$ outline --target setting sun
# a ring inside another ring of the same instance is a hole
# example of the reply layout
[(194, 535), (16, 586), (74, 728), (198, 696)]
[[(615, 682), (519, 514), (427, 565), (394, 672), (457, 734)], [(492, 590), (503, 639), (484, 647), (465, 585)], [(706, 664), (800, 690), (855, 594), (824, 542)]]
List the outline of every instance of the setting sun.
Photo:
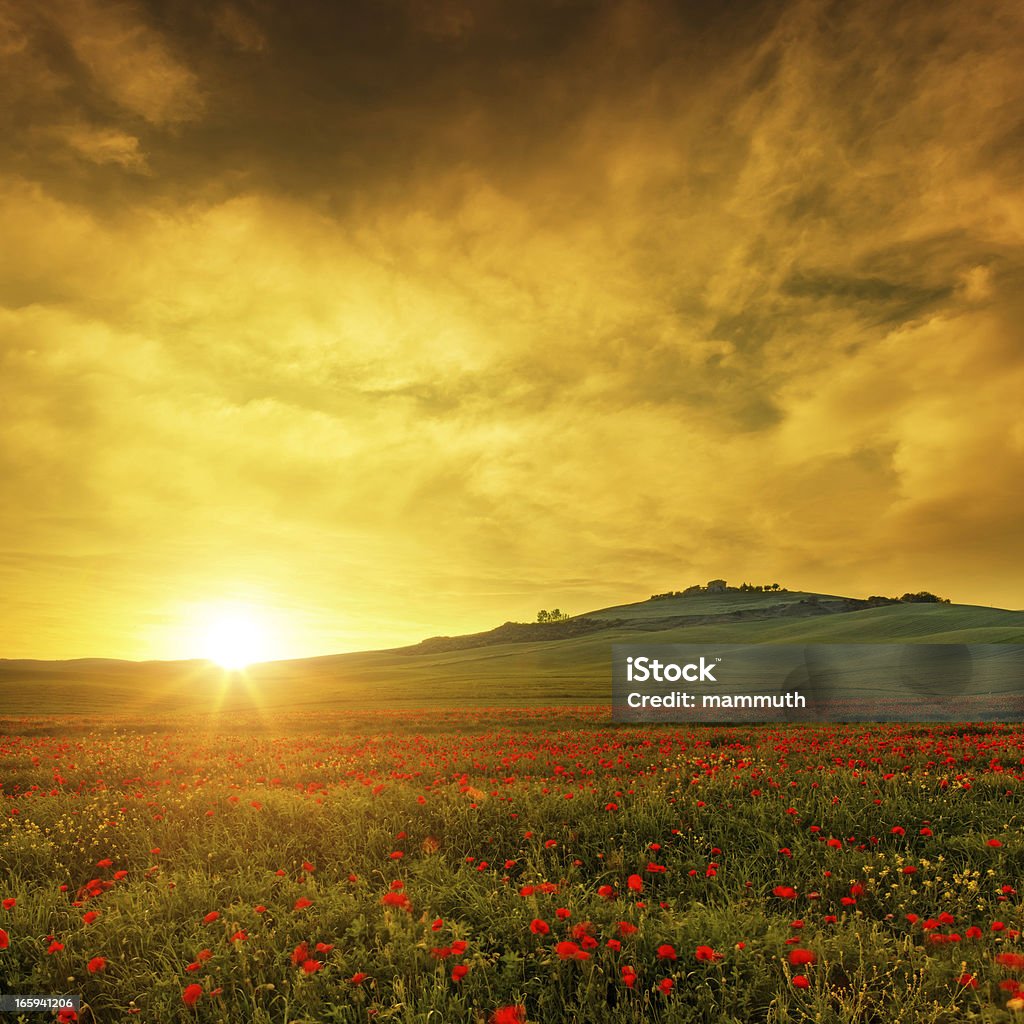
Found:
[(272, 640), (265, 619), (258, 613), (245, 607), (219, 607), (210, 610), (201, 627), (198, 648), (199, 656), (214, 662), (226, 670), (240, 670), (256, 662), (268, 660), (272, 657)]

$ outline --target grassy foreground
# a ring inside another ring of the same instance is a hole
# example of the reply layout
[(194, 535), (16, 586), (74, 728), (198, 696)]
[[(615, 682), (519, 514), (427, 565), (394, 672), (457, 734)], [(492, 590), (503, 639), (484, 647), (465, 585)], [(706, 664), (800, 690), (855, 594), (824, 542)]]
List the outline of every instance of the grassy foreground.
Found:
[(8, 722), (0, 748), (4, 802), (0, 819), (0, 973), (13, 993), (79, 993), (86, 1004), (78, 1019), (103, 1022), (497, 1022), (952, 1022), (1021, 1020), (1024, 949), (1018, 882), (1024, 877), (1024, 839), (1019, 835), (1024, 731), (1020, 726), (627, 727), (610, 725), (602, 708), (548, 711), (482, 710), (463, 716), (457, 729), (445, 715), (421, 713), (280, 718), (272, 732), (241, 722), (179, 720), (145, 731), (78, 719)]

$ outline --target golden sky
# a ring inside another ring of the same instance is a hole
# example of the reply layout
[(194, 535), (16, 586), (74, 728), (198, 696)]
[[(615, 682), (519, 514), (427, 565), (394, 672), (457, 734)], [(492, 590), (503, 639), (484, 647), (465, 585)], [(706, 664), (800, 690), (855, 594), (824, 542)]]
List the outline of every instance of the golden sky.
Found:
[(583, 0), (149, 0), (0, 0), (0, 657), (186, 657), (205, 608), (236, 602), (267, 617), (277, 655), (323, 654), (481, 629), (555, 605), (575, 613), (720, 576), (853, 595), (928, 589), (966, 603), (1024, 607), (1024, 8), (1018, 2), (602, 2)]

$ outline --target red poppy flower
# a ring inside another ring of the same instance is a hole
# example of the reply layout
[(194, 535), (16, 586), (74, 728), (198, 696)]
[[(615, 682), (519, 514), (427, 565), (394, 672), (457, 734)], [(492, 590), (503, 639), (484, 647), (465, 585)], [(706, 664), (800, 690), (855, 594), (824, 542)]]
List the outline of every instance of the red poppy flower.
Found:
[(303, 910), (313, 905), (313, 901), (306, 897), (300, 897), (295, 902), (293, 906), (293, 910)]
[(219, 919), (220, 915), (218, 911), (211, 911), (205, 915), (203, 919), (204, 923), (212, 923)]
[(530, 930), (533, 934), (540, 935), (546, 935), (550, 933), (550, 926), (544, 921), (540, 919), (533, 919), (530, 924)]
[(105, 958), (101, 956), (97, 956), (92, 958), (87, 964), (87, 968), (90, 973), (102, 972), (106, 968), (107, 962)]
[(632, 891), (639, 893), (643, 892), (643, 881), (640, 875), (636, 874), (631, 874), (627, 881), (628, 888)]
[(363, 972), (356, 972), (352, 977), (348, 979), (351, 984), (356, 985), (360, 985), (367, 979), (368, 975)]
[(302, 967), (303, 972), (308, 975), (315, 973), (320, 970), (323, 965), (321, 962), (313, 959), (308, 959), (303, 962)]
[(455, 983), (460, 983), (469, 971), (469, 967), (461, 964), (453, 967), (451, 974), (451, 980)]
[(569, 959), (584, 960), (590, 959), (591, 954), (583, 950), (575, 942), (569, 941), (562, 941), (557, 944), (555, 948), (556, 953), (560, 959), (565, 960)]
[(724, 954), (717, 952), (711, 947), (707, 945), (696, 946), (695, 957), (698, 962), (715, 962), (724, 958)]
[(791, 951), (788, 958), (791, 965), (795, 967), (814, 964), (817, 958), (815, 953), (809, 950), (803, 949), (796, 949)]
[(318, 942), (315, 947), (315, 951), (319, 953), (328, 953), (334, 949), (334, 945), (321, 942)]
[(10, 897), (4, 899), (2, 905), (4, 910), (9, 910), (15, 907), (17, 902), (16, 898)]
[(626, 921), (620, 921), (618, 924), (618, 931), (621, 936), (628, 936), (634, 934), (638, 931), (638, 927)]
[(298, 965), (308, 958), (309, 954), (308, 944), (304, 940), (296, 946), (291, 955), (291, 961), (293, 965)]
[(610, 899), (614, 897), (614, 889), (609, 885), (603, 885), (598, 888), (598, 895), (603, 898)]
[(977, 989), (979, 984), (977, 978), (970, 973), (964, 972), (958, 977), (957, 982), (961, 986), (973, 989)]
[(46, 951), (51, 954), (64, 950), (64, 945), (56, 940), (52, 940)]
[(1024, 969), (1024, 954), (1012, 952), (1004, 952), (996, 955), (995, 959), (997, 963), (1013, 970), (1019, 970)]
[(199, 984), (194, 983), (187, 986), (182, 993), (182, 999), (186, 1006), (193, 1007), (203, 994), (203, 987)]
[(0, 928), (0, 949), (8, 949), (10, 942), (9, 935), (6, 930)]
[(658, 987), (661, 992), (666, 995), (670, 993), (674, 986), (674, 981), (670, 978), (665, 978), (658, 983)]
[(627, 986), (625, 987), (632, 989), (636, 981), (637, 975), (635, 969), (631, 966), (627, 965), (622, 967), (621, 971), (623, 983)]
[(496, 1009), (492, 1014), (490, 1020), (490, 1024), (525, 1024), (526, 1018), (525, 1008), (521, 1006), (507, 1006)]
[(994, 838), (988, 840), (986, 844), (987, 846), (995, 848), (1001, 847), (1004, 844), (998, 839)]
[(780, 885), (775, 887), (772, 891), (774, 896), (781, 899), (796, 899), (798, 895), (797, 891), (793, 887)]
[(792, 979), (792, 985), (799, 989), (807, 989), (810, 985), (809, 979), (803, 975), (795, 975)]
[(99, 911), (87, 911), (82, 917), (83, 923), (87, 925), (92, 924), (99, 916)]
[(669, 944), (661, 944), (656, 951), (656, 955), (659, 959), (673, 961), (677, 960), (677, 953), (674, 947)]

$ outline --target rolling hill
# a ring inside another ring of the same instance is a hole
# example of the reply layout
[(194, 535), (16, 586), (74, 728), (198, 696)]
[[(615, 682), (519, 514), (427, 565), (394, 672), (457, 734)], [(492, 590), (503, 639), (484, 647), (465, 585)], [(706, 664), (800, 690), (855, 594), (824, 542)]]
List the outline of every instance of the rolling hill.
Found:
[(804, 592), (744, 593), (731, 591), (664, 598), (598, 609), (559, 622), (540, 624), (507, 623), (487, 632), (457, 637), (433, 637), (410, 647), (259, 664), (242, 673), (226, 673), (205, 661), (133, 662), (98, 659), (59, 661), (0, 660), (0, 718), (54, 714), (113, 716), (138, 721), (179, 713), (258, 711), (270, 716), (279, 711), (324, 708), (335, 710), (431, 707), (535, 706), (608, 702), (610, 691), (611, 644), (637, 642), (674, 643), (1024, 643), (1024, 612), (968, 605), (869, 602)]

